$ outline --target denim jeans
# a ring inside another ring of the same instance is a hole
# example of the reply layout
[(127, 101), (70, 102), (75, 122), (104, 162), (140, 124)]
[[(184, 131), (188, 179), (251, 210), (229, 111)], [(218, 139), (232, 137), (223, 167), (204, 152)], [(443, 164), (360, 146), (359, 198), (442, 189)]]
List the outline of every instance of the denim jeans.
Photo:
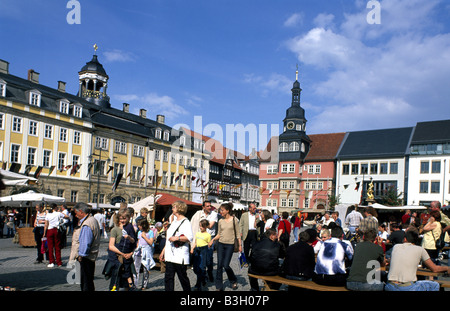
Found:
[(300, 228), (298, 227), (294, 227), (293, 232), (294, 237), (294, 241), (295, 243), (298, 242), (298, 236)]
[(432, 281), (423, 280), (421, 281), (417, 281), (411, 285), (409, 286), (401, 286), (388, 282), (385, 287), (385, 291), (439, 291), (439, 283)]
[(202, 282), (206, 280), (206, 265), (209, 253), (208, 248), (208, 246), (204, 246), (202, 247), (197, 247), (194, 249), (193, 256), (193, 266), (194, 272), (197, 276), (197, 278), (196, 287), (200, 287), (202, 283)]
[(217, 267), (215, 283), (217, 290), (223, 290), (223, 270), (224, 268), (228, 278), (231, 283), (237, 283), (237, 278), (234, 273), (230, 265), (231, 259), (233, 255), (234, 248), (234, 244), (225, 244), (219, 242), (217, 245)]
[(377, 283), (371, 284), (364, 282), (347, 282), (346, 286), (347, 288), (348, 289), (352, 291), (383, 291), (384, 289), (385, 284), (383, 283)]

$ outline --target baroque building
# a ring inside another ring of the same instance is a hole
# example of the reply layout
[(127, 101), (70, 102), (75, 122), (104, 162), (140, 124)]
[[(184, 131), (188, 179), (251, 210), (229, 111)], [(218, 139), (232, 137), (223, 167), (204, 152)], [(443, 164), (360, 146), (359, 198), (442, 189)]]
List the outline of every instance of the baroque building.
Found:
[(107, 91), (109, 77), (96, 55), (78, 71), (79, 89), (76, 95), (66, 93), (66, 82), (58, 81), (56, 89), (39, 83), (39, 73), (29, 69), (26, 79), (14, 75), (9, 72), (9, 63), (0, 59), (0, 159), (3, 168), (39, 178), (36, 190), (63, 197), (69, 205), (78, 201), (113, 204), (124, 201), (132, 203), (156, 192), (166, 192), (176, 196), (189, 199), (190, 185), (185, 177), (194, 158), (204, 159), (207, 155), (200, 149), (193, 148), (180, 138), (182, 133), (166, 124), (164, 115), (157, 115), (155, 120), (148, 118), (146, 109), (140, 109), (139, 115), (130, 114), (129, 104), (123, 103), (122, 109), (112, 108)]

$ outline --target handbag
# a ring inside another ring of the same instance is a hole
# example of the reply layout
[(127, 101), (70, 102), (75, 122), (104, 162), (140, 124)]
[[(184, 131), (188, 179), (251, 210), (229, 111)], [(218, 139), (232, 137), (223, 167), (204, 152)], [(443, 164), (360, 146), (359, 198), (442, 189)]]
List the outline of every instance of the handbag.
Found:
[(290, 239), (290, 236), (288, 232), (287, 234), (286, 225), (284, 221), (282, 221), (284, 225), (284, 230), (280, 237), (280, 240), (285, 240), (285, 241)]
[(234, 253), (239, 252), (239, 248), (240, 244), (238, 238), (236, 238), (236, 232), (235, 223), (235, 219), (233, 215), (233, 220), (234, 236), (234, 249), (233, 251)]
[(437, 250), (440, 250), (445, 247), (445, 233), (441, 228), (441, 233), (438, 239), (437, 240), (432, 232), (432, 234), (435, 241), (435, 245)]

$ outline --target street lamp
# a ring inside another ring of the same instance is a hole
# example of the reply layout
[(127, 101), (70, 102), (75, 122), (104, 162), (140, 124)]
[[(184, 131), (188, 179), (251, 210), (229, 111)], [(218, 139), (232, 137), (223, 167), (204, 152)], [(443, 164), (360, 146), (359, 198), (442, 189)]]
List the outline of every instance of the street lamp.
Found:
[(189, 184), (188, 182), (188, 200), (192, 201), (191, 200), (190, 195), (191, 182), (191, 179), (192, 171), (196, 171), (197, 168), (194, 166), (186, 165), (184, 168), (190, 172), (188, 180)]

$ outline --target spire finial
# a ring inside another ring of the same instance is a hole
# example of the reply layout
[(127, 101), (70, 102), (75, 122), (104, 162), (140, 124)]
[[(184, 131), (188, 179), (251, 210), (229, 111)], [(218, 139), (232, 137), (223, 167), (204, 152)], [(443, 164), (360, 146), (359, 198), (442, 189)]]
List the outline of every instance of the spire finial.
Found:
[(93, 48), (94, 46), (94, 54), (95, 56), (98, 48), (98, 45), (96, 44), (94, 44)]
[(296, 65), (296, 81), (298, 81), (298, 62)]

